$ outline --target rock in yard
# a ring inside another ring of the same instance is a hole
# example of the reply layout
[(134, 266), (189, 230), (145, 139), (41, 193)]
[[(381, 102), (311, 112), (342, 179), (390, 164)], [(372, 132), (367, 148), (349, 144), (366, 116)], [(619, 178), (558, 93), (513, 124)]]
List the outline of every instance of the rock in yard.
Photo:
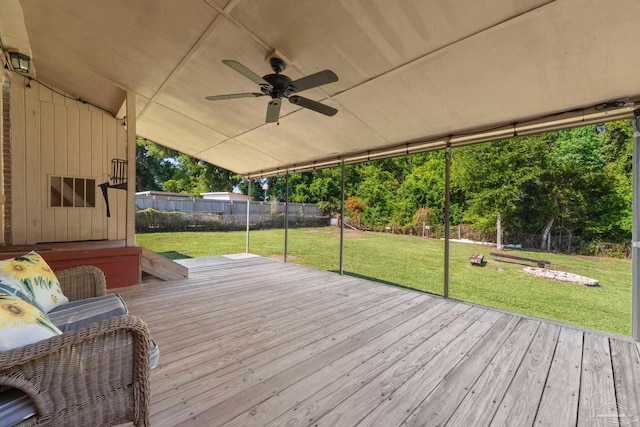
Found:
[(551, 279), (559, 281), (571, 283), (588, 286), (599, 286), (599, 282), (597, 280), (582, 276), (570, 273), (534, 267), (526, 267), (522, 270), (528, 274), (538, 277)]

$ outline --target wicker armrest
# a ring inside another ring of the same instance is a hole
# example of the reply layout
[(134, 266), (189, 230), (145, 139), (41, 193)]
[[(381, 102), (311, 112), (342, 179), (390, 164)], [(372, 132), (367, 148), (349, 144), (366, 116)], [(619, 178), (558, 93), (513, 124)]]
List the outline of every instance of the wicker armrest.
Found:
[(39, 342), (5, 352), (0, 352), (0, 385), (7, 385), (21, 389), (32, 398), (37, 410), (37, 416), (29, 418), (23, 425), (42, 424), (61, 426), (65, 425), (109, 425), (132, 422), (137, 426), (147, 426), (149, 422), (148, 408), (149, 402), (149, 332), (145, 323), (132, 314), (115, 317)]
[(73, 301), (93, 297), (106, 295), (106, 280), (103, 272), (98, 267), (92, 266), (79, 266), (57, 272), (56, 275), (60, 283), (63, 294), (69, 298), (69, 301)]

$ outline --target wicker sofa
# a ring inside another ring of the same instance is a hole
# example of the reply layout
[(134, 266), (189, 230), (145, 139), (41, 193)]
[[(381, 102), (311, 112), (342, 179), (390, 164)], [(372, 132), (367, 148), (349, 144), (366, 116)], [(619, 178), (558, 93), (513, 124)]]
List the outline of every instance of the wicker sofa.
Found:
[[(137, 426), (147, 426), (149, 422), (149, 367), (152, 342), (146, 324), (138, 318), (125, 312), (126, 314), (114, 316), (69, 330), (48, 339), (0, 353), (0, 388), (19, 397), (35, 407), (36, 414), (16, 424), (20, 426), (42, 425), (61, 426), (92, 426), (113, 425), (130, 422)], [(95, 300), (99, 297), (108, 298), (103, 272), (96, 267), (84, 266), (55, 273), (65, 294), (69, 299), (69, 304), (78, 304), (87, 299)]]

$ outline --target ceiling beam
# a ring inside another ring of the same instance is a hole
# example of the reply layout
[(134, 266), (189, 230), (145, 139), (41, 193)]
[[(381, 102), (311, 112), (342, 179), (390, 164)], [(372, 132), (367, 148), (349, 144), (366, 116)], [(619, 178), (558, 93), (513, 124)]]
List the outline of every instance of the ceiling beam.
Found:
[(378, 150), (364, 151), (346, 156), (325, 159), (301, 163), (271, 170), (248, 174), (246, 178), (257, 178), (283, 175), (289, 173), (307, 172), (313, 170), (339, 166), (343, 163), (348, 164), (355, 164), (375, 160), (379, 160), (407, 155), (444, 149), (448, 143), (453, 147), (459, 147), (520, 136), (532, 135), (617, 120), (633, 118), (635, 109), (640, 105), (640, 98), (636, 98), (607, 103), (603, 103), (590, 107), (514, 123), (508, 123), (489, 128), (474, 130), (460, 134), (445, 136), (433, 139), (392, 145)]

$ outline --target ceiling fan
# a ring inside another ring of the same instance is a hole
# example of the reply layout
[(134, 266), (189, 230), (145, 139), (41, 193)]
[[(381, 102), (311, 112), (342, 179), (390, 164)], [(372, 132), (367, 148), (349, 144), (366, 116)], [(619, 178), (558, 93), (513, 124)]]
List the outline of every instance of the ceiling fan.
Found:
[(331, 117), (337, 113), (337, 109), (301, 96), (293, 94), (337, 81), (337, 76), (332, 70), (324, 70), (293, 81), (285, 75), (279, 74), (286, 69), (286, 63), (281, 59), (275, 56), (270, 58), (270, 64), (274, 74), (268, 74), (261, 77), (237, 61), (231, 60), (222, 60), (223, 63), (260, 86), (261, 92), (238, 93), (232, 94), (208, 96), (204, 98), (213, 101), (240, 98), (270, 96), (266, 116), (266, 123), (278, 122), (282, 98), (286, 98), (293, 104)]

